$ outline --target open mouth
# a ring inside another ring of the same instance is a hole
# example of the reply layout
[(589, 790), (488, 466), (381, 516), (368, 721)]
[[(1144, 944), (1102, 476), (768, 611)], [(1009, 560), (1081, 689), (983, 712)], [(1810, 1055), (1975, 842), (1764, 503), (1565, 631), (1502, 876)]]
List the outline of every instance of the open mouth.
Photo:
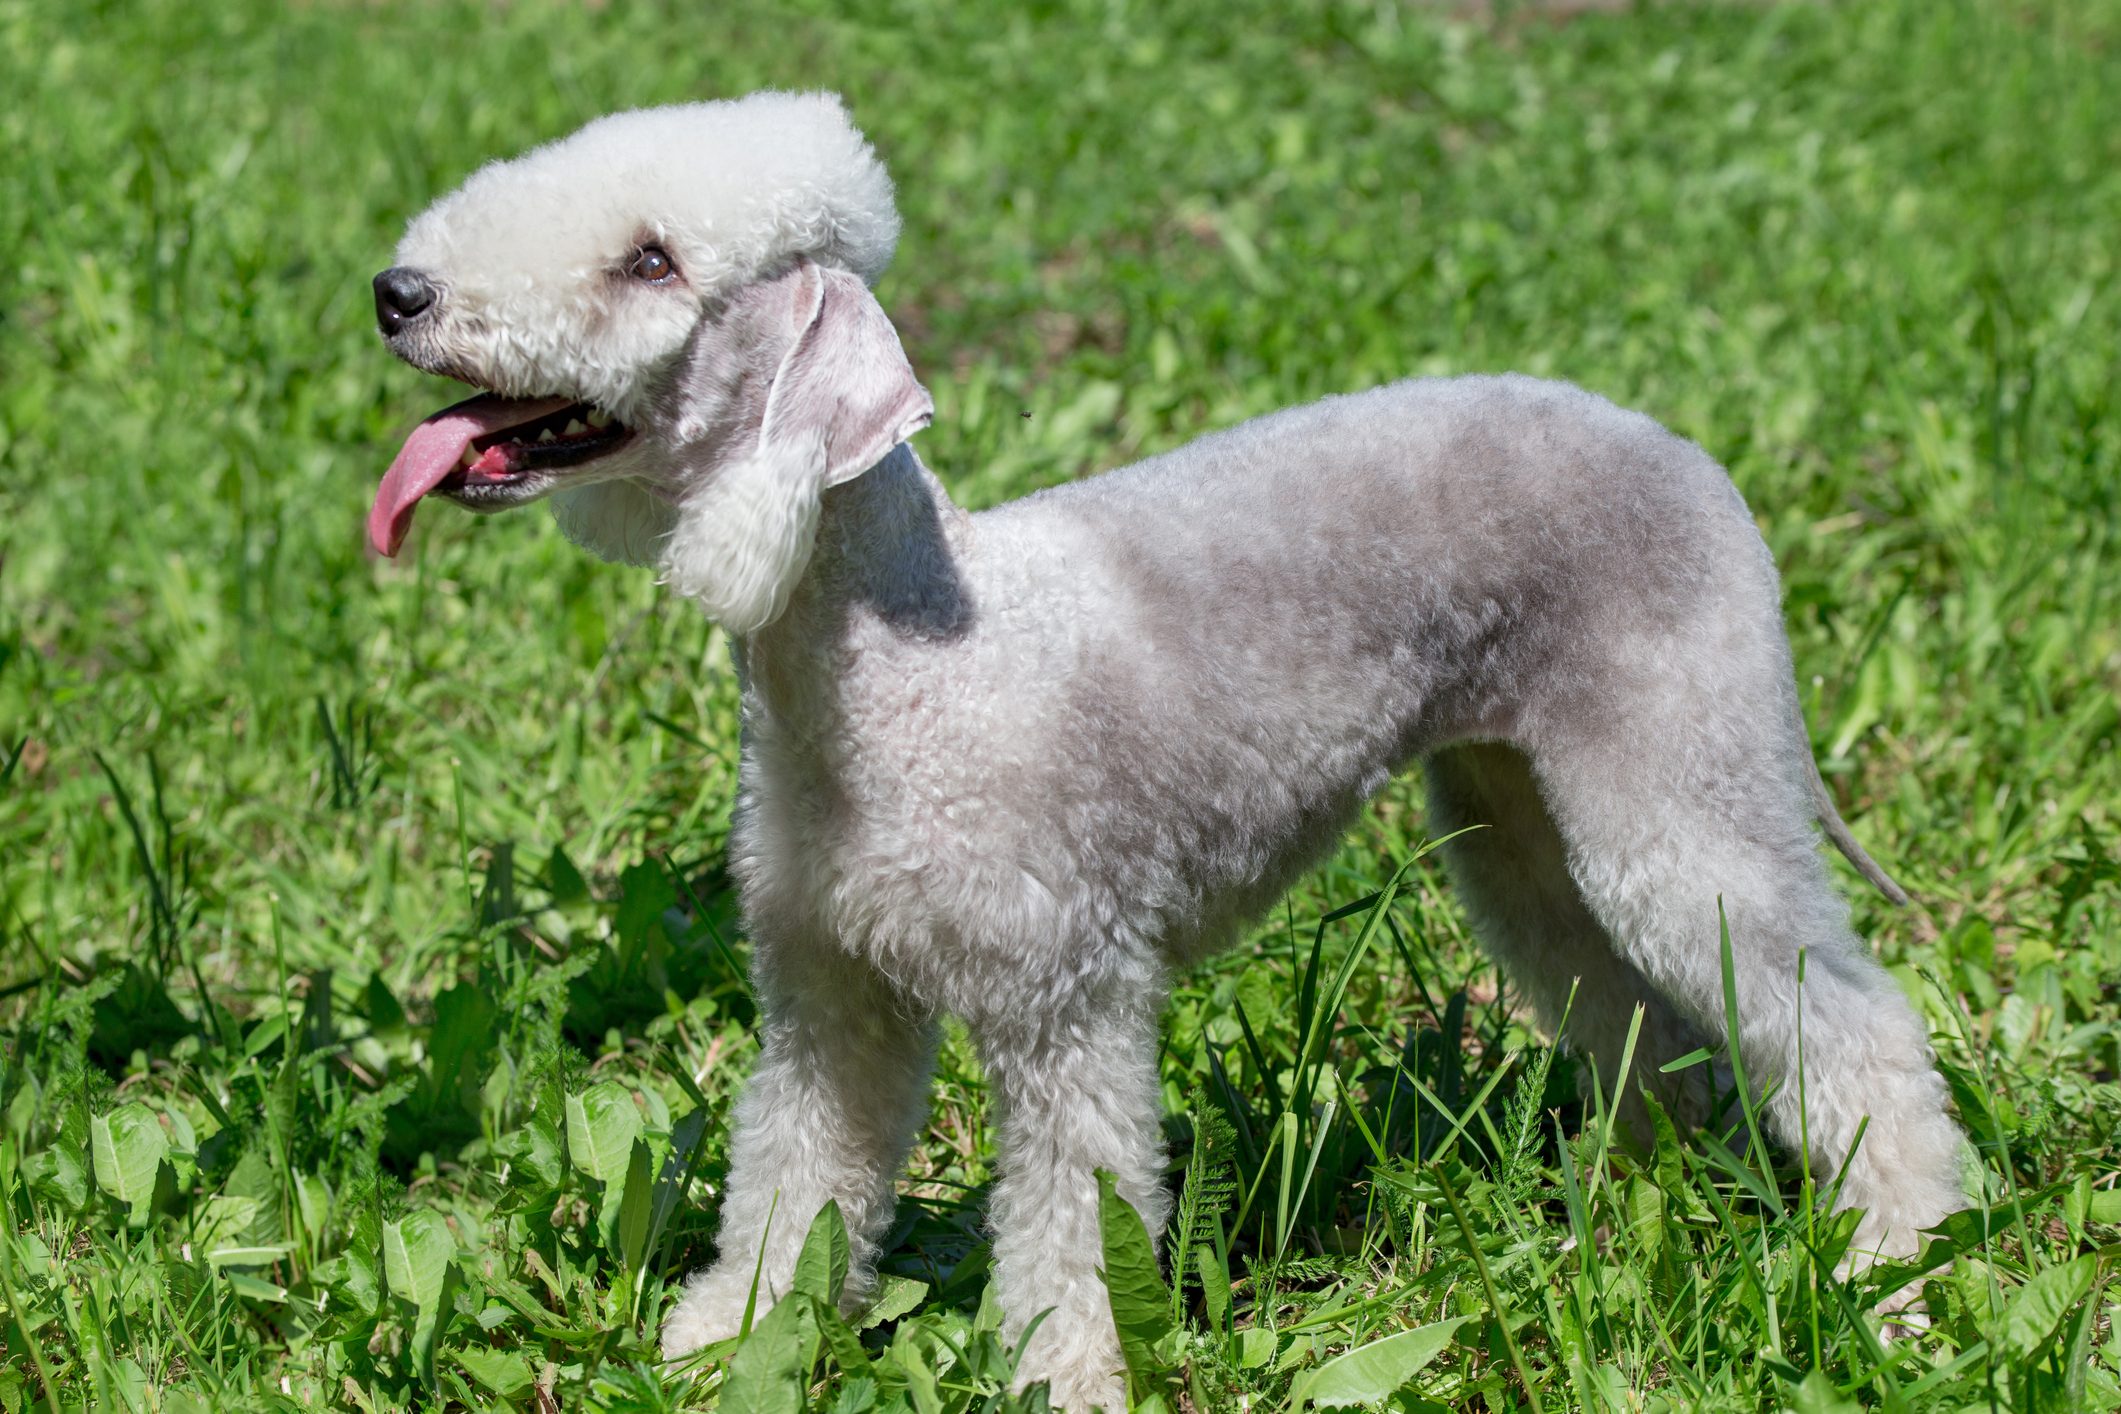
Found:
[(430, 416), (413, 431), (384, 476), (368, 518), (370, 543), (385, 557), (398, 553), (420, 500), (436, 492), (475, 510), (497, 510), (534, 498), (547, 490), (554, 474), (608, 455), (632, 439), (633, 431), (590, 403), (565, 398), (511, 399), (484, 393)]

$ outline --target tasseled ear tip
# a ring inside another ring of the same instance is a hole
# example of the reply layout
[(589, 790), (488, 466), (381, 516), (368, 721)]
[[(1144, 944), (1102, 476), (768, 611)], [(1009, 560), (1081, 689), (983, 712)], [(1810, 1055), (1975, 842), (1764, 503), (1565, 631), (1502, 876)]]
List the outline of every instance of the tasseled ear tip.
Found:
[(812, 555), (823, 487), (822, 440), (814, 435), (765, 443), (750, 456), (723, 465), (687, 497), (661, 550), (661, 582), (698, 604), (708, 617), (739, 638), (755, 632), (778, 619)]

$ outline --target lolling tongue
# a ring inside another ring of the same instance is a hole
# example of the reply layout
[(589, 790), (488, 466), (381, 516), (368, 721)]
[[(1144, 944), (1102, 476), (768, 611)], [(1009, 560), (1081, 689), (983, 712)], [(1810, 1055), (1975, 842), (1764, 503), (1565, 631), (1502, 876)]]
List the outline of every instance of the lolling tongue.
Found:
[(367, 520), (369, 542), (383, 556), (395, 556), (412, 522), (417, 503), (451, 474), (474, 439), (538, 420), (572, 405), (571, 398), (511, 399), (483, 393), (428, 417), (414, 429), (384, 475)]

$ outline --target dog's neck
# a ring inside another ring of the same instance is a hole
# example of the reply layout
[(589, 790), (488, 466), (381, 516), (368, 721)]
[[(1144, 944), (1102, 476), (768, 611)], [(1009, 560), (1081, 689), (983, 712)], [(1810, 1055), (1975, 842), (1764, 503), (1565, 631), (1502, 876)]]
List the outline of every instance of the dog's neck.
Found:
[(900, 444), (868, 471), (823, 493), (813, 555), (779, 617), (738, 642), (737, 663), (762, 708), (779, 720), (829, 722), (836, 712), (835, 684), (858, 627), (904, 639), (946, 641), (963, 635), (976, 612), (958, 563), (970, 520), (907, 444)]

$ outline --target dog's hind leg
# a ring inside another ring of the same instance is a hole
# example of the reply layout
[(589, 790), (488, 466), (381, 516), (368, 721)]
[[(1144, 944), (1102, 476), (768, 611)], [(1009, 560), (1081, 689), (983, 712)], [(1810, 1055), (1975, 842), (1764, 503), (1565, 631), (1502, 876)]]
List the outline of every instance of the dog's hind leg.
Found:
[(1538, 784), (1565, 841), (1570, 875), (1620, 953), (1693, 1025), (1722, 1045), (1727, 1033), (1718, 904), (1729, 921), (1741, 1058), (1755, 1089), (1772, 1088), (1766, 1112), (1775, 1136), (1792, 1149), (1808, 1148), (1821, 1185), (1847, 1165), (1838, 1204), (1866, 1211), (1851, 1251), (1899, 1256), (1915, 1249), (1918, 1231), (1965, 1205), (1959, 1175), (1963, 1140), (1945, 1110), (1945, 1087), (1931, 1063), (1927, 1033), (1912, 1005), (1851, 931), (1820, 854), (1799, 752), (1808, 750), (1789, 695), (1786, 658), (1772, 648), (1733, 648), (1690, 656), (1645, 646), (1624, 661), (1698, 664), (1694, 680), (1603, 692), (1581, 712), (1550, 714), (1545, 738), (1531, 752)]
[[(1642, 1095), (1645, 1086), (1687, 1127), (1707, 1121), (1711, 1099), (1706, 1072), (1698, 1068), (1666, 1076), (1660, 1066), (1699, 1047), (1702, 1038), (1616, 949), (1570, 877), (1562, 839), (1537, 790), (1530, 763), (1521, 751), (1501, 743), (1475, 743), (1443, 748), (1425, 759), (1428, 827), (1432, 835), (1466, 831), (1442, 847), (1450, 874), (1486, 950), (1565, 1048), (1590, 1060), (1625, 1130), (1641, 1144), (1652, 1139)], [(1645, 1012), (1628, 1074), (1618, 1073), (1637, 1006)]]
[(721, 1206), (717, 1261), (692, 1277), (662, 1325), (662, 1350), (669, 1359), (737, 1334), (756, 1281), (758, 1315), (786, 1292), (810, 1223), (828, 1201), (837, 1201), (850, 1236), (850, 1268), (842, 1304), (859, 1302), (872, 1285), (878, 1243), (888, 1228), (895, 1203), (895, 1182), (926, 1110), (937, 1031), (932, 1021), (911, 1013), (874, 970), (841, 952), (806, 966), (798, 957), (774, 956), (761, 941), (755, 981), (762, 1007), (760, 1057), (734, 1112), (730, 1171)]
[(1153, 1237), (1168, 1215), (1157, 1064), (1160, 987), (1108, 983), (1096, 999), (1062, 1004), (1046, 1012), (974, 1019), (972, 1028), (999, 1108), (999, 1177), (992, 1205), (995, 1277), (1009, 1339), (1017, 1340), (1035, 1317), (1045, 1316), (1021, 1354), (1017, 1385), (1048, 1379), (1054, 1405), (1072, 1411), (1126, 1409), (1119, 1345), (1103, 1279), (1096, 1170), (1113, 1173), (1118, 1194), (1135, 1207)]

